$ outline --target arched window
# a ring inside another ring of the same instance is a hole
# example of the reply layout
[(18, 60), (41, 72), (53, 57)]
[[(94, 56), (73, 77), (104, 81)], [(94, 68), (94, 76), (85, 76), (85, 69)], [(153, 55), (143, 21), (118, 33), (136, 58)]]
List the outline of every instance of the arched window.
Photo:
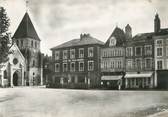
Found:
[(5, 69), (4, 74), (4, 79), (7, 79), (7, 71)]

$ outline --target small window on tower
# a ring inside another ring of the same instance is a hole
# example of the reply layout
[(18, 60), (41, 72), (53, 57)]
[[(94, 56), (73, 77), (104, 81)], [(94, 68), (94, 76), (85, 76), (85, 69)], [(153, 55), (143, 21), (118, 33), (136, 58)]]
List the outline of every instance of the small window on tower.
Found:
[(33, 41), (31, 41), (31, 47), (33, 47)]
[(19, 40), (16, 40), (16, 43), (18, 47), (19, 45)]
[(35, 42), (35, 48), (37, 48), (37, 42)]

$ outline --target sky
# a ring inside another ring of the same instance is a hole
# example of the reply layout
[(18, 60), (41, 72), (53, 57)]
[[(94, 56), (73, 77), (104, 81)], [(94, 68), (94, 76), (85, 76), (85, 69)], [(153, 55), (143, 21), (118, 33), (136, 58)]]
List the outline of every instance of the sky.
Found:
[(31, 18), (39, 36), (41, 39), (41, 51), (46, 54), (51, 55), (51, 51), (50, 48), (54, 47), (62, 43), (79, 37), (81, 33), (90, 33), (90, 35), (106, 43), (106, 41), (113, 31), (116, 26), (117, 26), (124, 30), (125, 26), (129, 23), (132, 27), (133, 35), (140, 33), (148, 32), (152, 32), (154, 26), (153, 22), (156, 11), (159, 15), (161, 20), (161, 27), (163, 28), (168, 27), (168, 10), (167, 3), (168, 5), (168, 0), (30, 0), (26, 8), (26, 0), (0, 0), (0, 6), (5, 7), (11, 23), (10, 31), (13, 35), (16, 30), (26, 11), (27, 10)]

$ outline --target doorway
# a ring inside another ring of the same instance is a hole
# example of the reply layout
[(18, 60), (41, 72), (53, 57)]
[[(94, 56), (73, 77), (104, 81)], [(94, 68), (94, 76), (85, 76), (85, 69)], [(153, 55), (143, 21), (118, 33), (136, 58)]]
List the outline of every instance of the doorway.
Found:
[(13, 84), (14, 86), (18, 86), (18, 73), (16, 71), (13, 75)]

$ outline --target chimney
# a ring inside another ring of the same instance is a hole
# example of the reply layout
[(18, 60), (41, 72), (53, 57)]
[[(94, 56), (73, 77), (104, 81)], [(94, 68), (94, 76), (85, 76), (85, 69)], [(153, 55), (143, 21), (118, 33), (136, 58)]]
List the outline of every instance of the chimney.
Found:
[(125, 33), (126, 39), (131, 39), (132, 37), (132, 29), (130, 25), (128, 23), (125, 28)]
[(154, 21), (154, 32), (157, 33), (160, 31), (160, 19), (158, 13), (156, 13)]
[(80, 39), (84, 39), (90, 37), (90, 34), (89, 33), (85, 34), (87, 33), (82, 34), (81, 32), (80, 37)]

